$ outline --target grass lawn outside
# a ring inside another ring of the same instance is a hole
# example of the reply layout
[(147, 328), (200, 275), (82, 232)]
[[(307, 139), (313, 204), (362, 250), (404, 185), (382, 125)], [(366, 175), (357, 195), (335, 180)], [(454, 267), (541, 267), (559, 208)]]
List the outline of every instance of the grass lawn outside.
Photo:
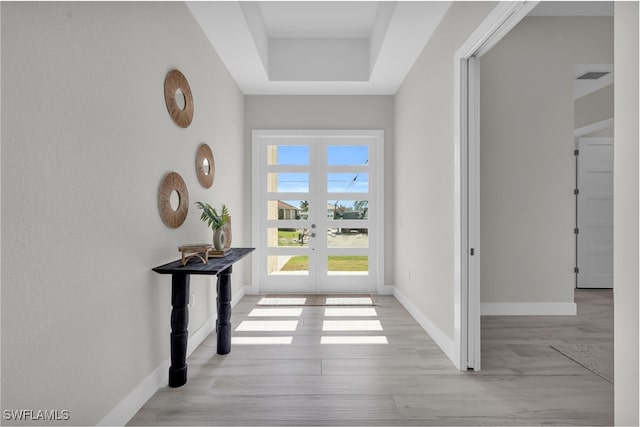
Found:
[(299, 231), (286, 231), (278, 228), (278, 247), (289, 246), (301, 246), (299, 240)]
[(329, 256), (328, 263), (328, 271), (368, 271), (368, 256)]
[[(328, 265), (328, 271), (368, 271), (368, 256), (329, 256)], [(282, 267), (281, 271), (308, 271), (308, 256), (294, 256)]]

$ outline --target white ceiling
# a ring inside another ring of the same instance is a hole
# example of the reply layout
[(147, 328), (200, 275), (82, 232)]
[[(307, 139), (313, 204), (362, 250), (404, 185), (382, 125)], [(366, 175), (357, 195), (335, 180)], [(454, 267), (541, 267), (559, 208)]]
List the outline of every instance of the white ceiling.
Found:
[(529, 16), (613, 16), (613, 1), (542, 1), (530, 12)]
[(188, 7), (244, 94), (394, 94), (450, 6), (451, 2), (431, 1), (427, 2), (315, 1), (264, 2), (226, 1), (187, 2)]
[(353, 2), (343, 2), (309, 1), (302, 2), (280, 1), (259, 2), (260, 11), (269, 36), (273, 38), (347, 38), (366, 39), (370, 36), (378, 8), (378, 3), (369, 1)]
[[(190, 10), (244, 94), (394, 94), (451, 5), (449, 1), (198, 1), (186, 2)], [(613, 2), (591, 1), (543, 1), (529, 14), (537, 16), (597, 16), (613, 14)]]

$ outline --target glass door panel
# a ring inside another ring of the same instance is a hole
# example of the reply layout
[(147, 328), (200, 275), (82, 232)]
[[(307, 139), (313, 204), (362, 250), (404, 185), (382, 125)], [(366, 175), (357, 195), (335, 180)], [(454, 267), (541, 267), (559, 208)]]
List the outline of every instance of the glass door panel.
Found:
[(269, 276), (278, 275), (280, 276), (285, 275), (297, 275), (308, 276), (309, 272), (309, 268), (308, 256), (300, 255), (283, 255), (277, 256), (269, 255), (267, 261), (267, 273)]
[(267, 148), (267, 165), (300, 165), (302, 166), (309, 165), (309, 145), (269, 145)]
[(342, 165), (364, 165), (368, 164), (369, 158), (369, 145), (329, 145), (327, 148), (327, 163), (329, 166)]
[(268, 173), (267, 178), (267, 191), (277, 193), (309, 193), (309, 177), (308, 173), (293, 173), (281, 172), (279, 173)]
[(351, 172), (328, 173), (327, 178), (327, 192), (332, 193), (368, 193), (369, 189), (369, 180), (368, 173), (364, 173), (355, 171)]
[(369, 248), (369, 240), (368, 229), (360, 229), (354, 232), (352, 228), (348, 234), (338, 228), (327, 228), (327, 248)]

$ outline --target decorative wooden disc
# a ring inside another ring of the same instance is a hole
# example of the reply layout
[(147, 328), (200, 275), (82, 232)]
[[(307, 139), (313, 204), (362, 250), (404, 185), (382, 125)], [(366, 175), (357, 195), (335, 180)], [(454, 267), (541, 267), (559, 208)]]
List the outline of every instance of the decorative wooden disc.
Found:
[[(158, 196), (158, 206), (160, 215), (164, 223), (171, 228), (176, 228), (182, 225), (186, 218), (188, 211), (189, 199), (187, 187), (182, 177), (177, 172), (169, 172), (163, 179), (160, 185)], [(171, 196), (174, 191), (177, 192), (179, 200), (177, 209), (174, 210), (171, 205)]]
[[(180, 127), (185, 128), (189, 126), (193, 118), (194, 108), (192, 93), (188, 82), (184, 75), (179, 71), (174, 69), (167, 73), (164, 85), (164, 93), (166, 105), (169, 113), (175, 123)], [(176, 96), (179, 92), (180, 91), (184, 97), (184, 109), (179, 105)]]
[(196, 155), (196, 172), (198, 180), (204, 188), (210, 188), (214, 182), (215, 174), (215, 163), (212, 151), (207, 144), (203, 143), (198, 148)]

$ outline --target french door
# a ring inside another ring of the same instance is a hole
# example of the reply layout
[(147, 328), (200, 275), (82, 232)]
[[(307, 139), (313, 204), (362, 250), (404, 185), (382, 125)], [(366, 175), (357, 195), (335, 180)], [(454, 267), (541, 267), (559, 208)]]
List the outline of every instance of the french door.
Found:
[(253, 258), (253, 291), (257, 293), (345, 293), (376, 292), (383, 286), (383, 208), (381, 152), (383, 145), (383, 131), (253, 131), (253, 133), (253, 243), (256, 248)]

